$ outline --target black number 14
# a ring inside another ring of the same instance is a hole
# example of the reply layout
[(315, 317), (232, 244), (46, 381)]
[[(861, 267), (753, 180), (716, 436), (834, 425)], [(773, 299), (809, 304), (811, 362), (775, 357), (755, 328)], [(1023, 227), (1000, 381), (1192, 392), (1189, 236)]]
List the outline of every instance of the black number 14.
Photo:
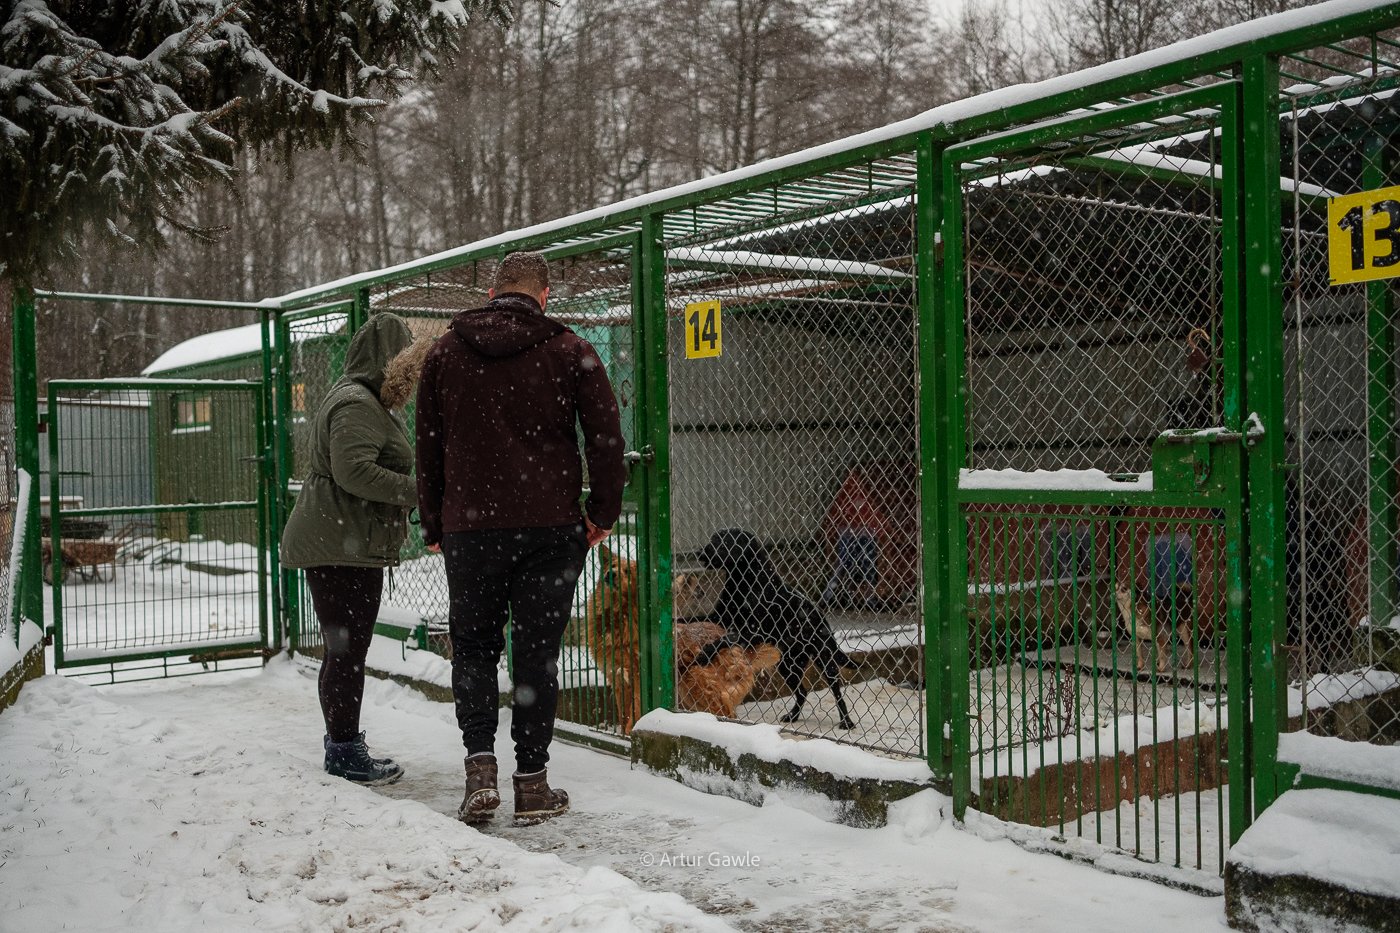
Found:
[[(1386, 225), (1373, 231), (1375, 240), (1389, 242), (1389, 252), (1374, 259), (1375, 267), (1387, 267), (1400, 262), (1400, 202), (1393, 200), (1381, 200), (1372, 205), (1372, 213), (1385, 213), (1387, 217)], [(1356, 206), (1345, 213), (1337, 223), (1341, 229), (1350, 231), (1351, 263), (1353, 271), (1362, 271), (1365, 266), (1364, 214), (1362, 206)]]
[(693, 335), (693, 352), (700, 352), (702, 339), (707, 345), (709, 350), (714, 350), (718, 341), (715, 309), (711, 307), (705, 310), (702, 327), (700, 310), (692, 311), (689, 320)]

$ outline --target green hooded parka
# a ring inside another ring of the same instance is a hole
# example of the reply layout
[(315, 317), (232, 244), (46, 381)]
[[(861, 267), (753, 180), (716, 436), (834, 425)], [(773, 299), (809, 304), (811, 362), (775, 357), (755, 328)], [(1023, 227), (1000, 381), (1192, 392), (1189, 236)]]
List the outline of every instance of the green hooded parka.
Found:
[(355, 333), (346, 354), (344, 375), (332, 386), (315, 414), (311, 435), (309, 471), (281, 540), (281, 562), (284, 567), (301, 568), (333, 565), (375, 567), (396, 566), (408, 529), (408, 515), (417, 498), (413, 469), (413, 453), (403, 421), (380, 398), (388, 363), (413, 341), (405, 321), (391, 313), (377, 313)]

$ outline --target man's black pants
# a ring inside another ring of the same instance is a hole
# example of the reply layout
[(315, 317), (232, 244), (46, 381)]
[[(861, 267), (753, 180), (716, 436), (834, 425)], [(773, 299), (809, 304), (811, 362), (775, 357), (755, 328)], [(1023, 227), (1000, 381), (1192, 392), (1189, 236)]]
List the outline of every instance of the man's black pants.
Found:
[(553, 731), (558, 689), (558, 653), (587, 549), (585, 528), (581, 524), (557, 527), (496, 529), (446, 533), (442, 542), (450, 599), (453, 689), (457, 717), (467, 753), (493, 752), (498, 715), (497, 665), (505, 645), (504, 627), (509, 619), (511, 627), (511, 662), (514, 696), (511, 732), (519, 773), (531, 773), (546, 767)]

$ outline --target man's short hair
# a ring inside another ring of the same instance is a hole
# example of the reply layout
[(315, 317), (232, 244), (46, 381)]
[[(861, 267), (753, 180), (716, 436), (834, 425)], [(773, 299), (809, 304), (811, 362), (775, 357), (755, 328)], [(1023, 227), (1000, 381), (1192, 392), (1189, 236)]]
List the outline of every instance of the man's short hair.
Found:
[(518, 292), (536, 296), (549, 286), (549, 275), (547, 262), (541, 253), (520, 251), (508, 254), (501, 261), (496, 271), (494, 283), (495, 293)]

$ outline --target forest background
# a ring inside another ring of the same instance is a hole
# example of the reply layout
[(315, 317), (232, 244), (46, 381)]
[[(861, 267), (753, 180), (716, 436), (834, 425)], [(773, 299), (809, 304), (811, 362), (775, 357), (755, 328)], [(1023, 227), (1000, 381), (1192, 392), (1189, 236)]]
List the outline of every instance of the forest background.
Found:
[[(1309, 4), (1293, 0), (795, 0), (523, 0), (513, 29), (483, 23), (469, 32), (455, 58), (378, 114), (357, 151), (239, 152), (234, 180), (191, 192), (182, 223), (220, 234), (210, 242), (176, 232), (154, 257), (97, 238), (38, 285), (63, 290), (240, 300), (261, 299), (355, 272), (379, 268), (506, 231), (753, 163), (910, 117), (944, 102), (1124, 57), (1251, 18)], [(252, 321), (246, 312), (179, 313), (118, 305), (74, 315), (72, 305), (41, 303), (38, 323), (40, 379), (135, 375), (165, 349), (191, 336)], [(9, 308), (0, 308), (0, 334), (9, 334)], [(0, 362), (9, 370), (9, 340), (2, 340)]]

